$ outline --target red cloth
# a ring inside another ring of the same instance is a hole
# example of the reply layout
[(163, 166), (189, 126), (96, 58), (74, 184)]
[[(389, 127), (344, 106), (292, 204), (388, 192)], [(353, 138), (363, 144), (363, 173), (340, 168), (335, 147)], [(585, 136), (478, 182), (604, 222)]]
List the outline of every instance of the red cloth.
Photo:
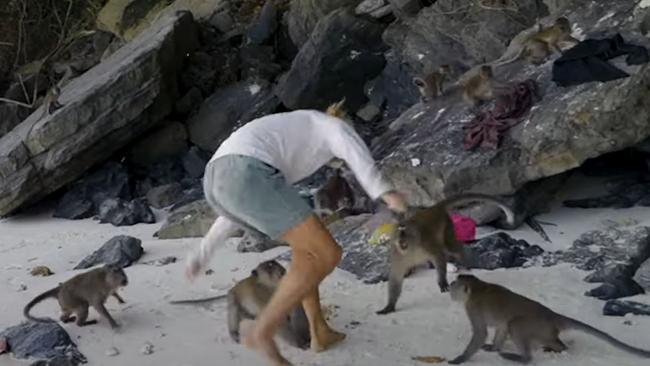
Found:
[(451, 217), (454, 226), (456, 237), (459, 241), (465, 242), (469, 242), (475, 240), (476, 232), (476, 224), (474, 220), (468, 217), (463, 216), (458, 214), (452, 214)]
[(535, 102), (537, 95), (537, 85), (533, 80), (529, 79), (514, 85), (508, 93), (498, 96), (494, 108), (489, 111), (483, 112), (477, 116), (465, 127), (466, 133), (464, 140), (464, 149), (471, 150), (479, 146), (486, 148), (496, 149), (500, 142), (502, 134), (510, 128), (521, 122)]

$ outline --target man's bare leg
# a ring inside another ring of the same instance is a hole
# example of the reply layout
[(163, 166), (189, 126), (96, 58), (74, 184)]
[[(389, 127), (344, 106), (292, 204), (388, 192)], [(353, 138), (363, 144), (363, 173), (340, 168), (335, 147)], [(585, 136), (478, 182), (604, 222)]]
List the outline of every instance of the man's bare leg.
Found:
[(327, 323), (324, 317), (323, 317), (318, 288), (312, 291), (303, 299), (302, 304), (309, 322), (310, 327), (311, 347), (312, 351), (317, 352), (321, 352), (325, 350), (331, 345), (345, 339), (345, 334), (332, 330)]
[[(273, 338), (280, 324), (284, 321), (289, 312), (309, 295), (306, 311), (312, 332), (312, 346), (316, 343), (320, 349), (326, 348), (332, 344), (343, 339), (343, 335), (332, 331), (328, 327), (323, 327), (317, 313), (321, 311), (317, 295), (318, 285), (328, 274), (332, 272), (340, 260), (342, 251), (331, 236), (329, 232), (315, 215), (310, 215), (306, 220), (289, 230), (282, 238), (292, 247), (292, 261), (286, 274), (280, 282), (272, 298), (258, 317), (253, 328), (248, 330), (243, 328), (250, 327), (242, 322), (242, 330), (244, 334), (244, 344), (258, 351), (274, 366), (291, 365), (280, 353)], [(314, 308), (314, 303), (318, 308), (317, 312)]]

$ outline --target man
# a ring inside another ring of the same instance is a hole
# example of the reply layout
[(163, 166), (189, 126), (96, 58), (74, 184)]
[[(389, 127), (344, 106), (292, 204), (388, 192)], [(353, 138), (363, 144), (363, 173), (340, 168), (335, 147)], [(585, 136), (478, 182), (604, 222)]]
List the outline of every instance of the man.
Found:
[(206, 199), (219, 215), (195, 252), (188, 259), (186, 274), (192, 280), (206, 265), (215, 249), (240, 226), (261, 232), (273, 239), (281, 239), (290, 245), (292, 252), (292, 262), (270, 301), (255, 322), (242, 322), (243, 340), (244, 344), (260, 353), (273, 366), (291, 365), (280, 353), (273, 339), (278, 328), (292, 308), (302, 303), (310, 325), (311, 350), (319, 352), (344, 339), (345, 335), (331, 329), (322, 316), (318, 288), (324, 278), (335, 269), (341, 258), (342, 251), (328, 231), (292, 184), (307, 177), (335, 158), (343, 160), (352, 171), (363, 188), (372, 199), (381, 198), (393, 211), (402, 212), (406, 211), (406, 202), (402, 194), (395, 192), (380, 174), (365, 143), (347, 122), (335, 116), (340, 115), (340, 103), (329, 107), (328, 114), (314, 110), (304, 110), (268, 115), (250, 122), (233, 133), (218, 149), (206, 167), (204, 185)]

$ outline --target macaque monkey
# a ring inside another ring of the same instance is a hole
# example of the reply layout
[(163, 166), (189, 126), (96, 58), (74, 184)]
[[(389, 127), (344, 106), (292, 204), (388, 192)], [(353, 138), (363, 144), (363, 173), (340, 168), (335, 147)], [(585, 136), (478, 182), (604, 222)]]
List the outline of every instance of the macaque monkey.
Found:
[(508, 60), (500, 62), (492, 63), (494, 67), (511, 63), (525, 57), (529, 63), (536, 65), (542, 64), (554, 52), (562, 53), (561, 44), (567, 44), (574, 46), (580, 42), (571, 36), (571, 25), (569, 21), (566, 17), (560, 17), (555, 21), (553, 25), (540, 30), (527, 37), (522, 41), (517, 54)]
[[(115, 329), (119, 326), (106, 309), (104, 305), (109, 296), (113, 296), (121, 304), (126, 303), (117, 293), (118, 288), (128, 285), (127, 275), (119, 265), (110, 264), (79, 274), (64, 282), (55, 288), (40, 294), (26, 305), (23, 311), (24, 316), (30, 320), (40, 322), (52, 322), (54, 319), (33, 317), (29, 313), (31, 308), (47, 298), (57, 298), (62, 312), (60, 320), (65, 323), (76, 321), (79, 327), (98, 323), (97, 320), (87, 320), (89, 306), (91, 306), (110, 323), (111, 327)], [(76, 318), (70, 314), (76, 314)]]
[[(559, 314), (539, 303), (509, 290), (503, 286), (485, 282), (472, 275), (462, 274), (450, 286), (450, 293), (452, 300), (463, 303), (472, 327), (472, 339), (463, 353), (449, 362), (451, 364), (460, 364), (466, 362), (480, 349), (490, 352), (497, 352), (504, 359), (526, 364), (532, 360), (531, 354), (533, 343), (540, 343), (545, 351), (562, 352), (568, 348), (558, 337), (560, 332), (567, 329), (575, 329), (596, 337), (622, 350), (641, 357), (650, 358), (650, 352), (625, 344), (606, 333), (582, 322)], [(513, 341), (518, 353), (503, 352), (503, 345), (508, 337)], [(492, 345), (485, 344), (489, 326), (496, 329)]]
[[(229, 334), (235, 342), (240, 343), (240, 324), (242, 320), (249, 319), (254, 320), (259, 314), (269, 301), (281, 279), (286, 273), (286, 269), (275, 260), (270, 260), (261, 263), (251, 271), (250, 276), (236, 283), (234, 287), (230, 289), (226, 295), (221, 295), (199, 299), (172, 301), (171, 304), (195, 304), (227, 298), (227, 310)], [(302, 349), (310, 348), (311, 339), (308, 320), (302, 306), (298, 305), (290, 314), (280, 330), (280, 335), (290, 344)]]
[(396, 238), (392, 240), (390, 251), (390, 267), (388, 291), (388, 304), (376, 314), (387, 314), (395, 311), (395, 305), (401, 294), (403, 280), (409, 270), (417, 266), (425, 264), (429, 261), (433, 262), (437, 271), (438, 283), (441, 292), (447, 292), (449, 287), (447, 280), (447, 259), (450, 255), (462, 266), (465, 262), (463, 245), (456, 239), (455, 230), (448, 211), (456, 205), (480, 201), (490, 202), (500, 207), (506, 215), (508, 223), (512, 224), (514, 220), (514, 214), (511, 209), (498, 199), (487, 195), (469, 193), (448, 198), (430, 207), (424, 207), (410, 208), (406, 214), (399, 215)]
[(438, 69), (422, 77), (416, 77), (413, 79), (413, 83), (418, 89), (421, 96), (421, 101), (425, 103), (430, 101), (434, 98), (442, 96), (443, 92), (443, 84), (450, 73), (450, 65), (441, 65)]

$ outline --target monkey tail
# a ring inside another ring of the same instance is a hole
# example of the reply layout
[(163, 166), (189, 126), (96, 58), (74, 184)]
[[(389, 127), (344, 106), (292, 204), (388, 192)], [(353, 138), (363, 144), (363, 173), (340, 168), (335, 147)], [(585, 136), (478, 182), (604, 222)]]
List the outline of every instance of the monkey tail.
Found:
[(526, 49), (525, 45), (522, 45), (519, 51), (516, 55), (509, 59), (504, 61), (497, 60), (496, 62), (491, 65), (494, 67), (496, 67), (508, 64), (517, 61), (522, 56)]
[(558, 314), (560, 317), (562, 325), (566, 328), (578, 330), (591, 335), (608, 343), (615, 347), (641, 357), (650, 358), (650, 351), (649, 351), (634, 347), (622, 342), (608, 334), (598, 329), (580, 321), (564, 316)]
[(448, 210), (452, 209), (456, 205), (478, 201), (482, 201), (489, 202), (496, 205), (503, 211), (506, 216), (506, 220), (509, 225), (514, 225), (515, 220), (515, 216), (513, 211), (502, 201), (494, 197), (488, 195), (476, 193), (470, 193), (466, 194), (461, 194), (447, 198), (442, 203), (446, 208)]
[(219, 300), (227, 297), (229, 295), (225, 294), (221, 294), (223, 295), (219, 295), (211, 297), (206, 298), (198, 299), (180, 300), (170, 301), (170, 304), (194, 304), (207, 302)]
[(23, 311), (23, 315), (28, 319), (32, 321), (41, 322), (55, 322), (55, 320), (48, 318), (41, 318), (33, 317), (29, 312), (35, 305), (48, 298), (56, 298), (58, 295), (60, 287), (58, 285), (57, 287), (47, 291), (37, 296), (24, 307)]

